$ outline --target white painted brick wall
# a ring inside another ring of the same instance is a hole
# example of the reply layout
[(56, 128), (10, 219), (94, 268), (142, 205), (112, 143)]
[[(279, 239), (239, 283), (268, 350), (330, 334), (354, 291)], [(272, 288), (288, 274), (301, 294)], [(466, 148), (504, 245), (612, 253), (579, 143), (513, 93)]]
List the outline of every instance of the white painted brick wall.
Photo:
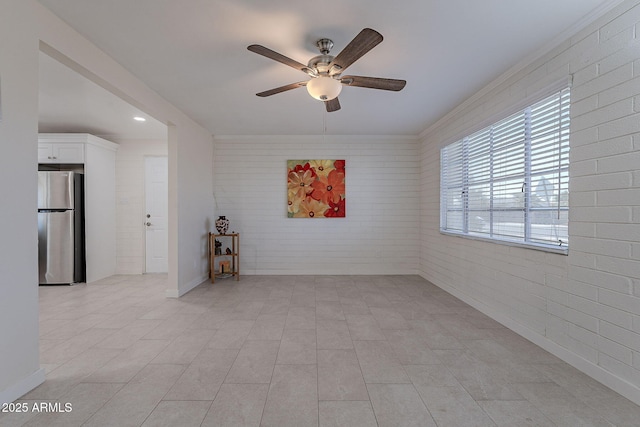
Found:
[[(420, 168), (418, 138), (412, 137), (325, 136), (324, 140), (321, 136), (247, 136), (243, 137), (217, 137), (214, 141), (214, 188), (218, 207), (216, 215), (225, 215), (230, 221), (230, 229), (241, 233), (241, 271), (245, 274), (416, 274), (419, 262), (420, 240), (419, 226), (420, 222)], [(286, 193), (286, 161), (292, 159), (346, 159), (347, 218), (323, 218), (315, 219), (287, 218)]]
[[(515, 74), (490, 91), (467, 102), (422, 135), (421, 155), (422, 207), (420, 271), (424, 277), (475, 305), (594, 376), (600, 378), (636, 402), (640, 402), (640, 33), (640, 3), (628, 0), (622, 3), (549, 53)], [(565, 256), (448, 236), (439, 233), (439, 148), (475, 127), (569, 73), (573, 74), (571, 117), (570, 216), (570, 252)]]

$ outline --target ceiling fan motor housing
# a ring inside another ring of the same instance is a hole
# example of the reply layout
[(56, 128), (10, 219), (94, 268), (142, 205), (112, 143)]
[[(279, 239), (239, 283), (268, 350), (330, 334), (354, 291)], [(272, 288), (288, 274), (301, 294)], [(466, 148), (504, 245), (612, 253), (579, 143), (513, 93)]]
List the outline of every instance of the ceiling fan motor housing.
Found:
[(310, 59), (308, 63), (308, 67), (316, 71), (318, 74), (307, 83), (307, 90), (310, 95), (316, 99), (323, 101), (335, 99), (340, 93), (342, 86), (339, 81), (334, 79), (331, 73), (330, 65), (334, 58), (329, 52), (333, 46), (332, 40), (324, 38), (317, 41), (316, 44), (321, 54)]
[(314, 57), (309, 60), (308, 65), (309, 68), (317, 70), (317, 73), (321, 75), (327, 75), (329, 72), (329, 65), (332, 61), (334, 57), (330, 55), (325, 54), (319, 55)]

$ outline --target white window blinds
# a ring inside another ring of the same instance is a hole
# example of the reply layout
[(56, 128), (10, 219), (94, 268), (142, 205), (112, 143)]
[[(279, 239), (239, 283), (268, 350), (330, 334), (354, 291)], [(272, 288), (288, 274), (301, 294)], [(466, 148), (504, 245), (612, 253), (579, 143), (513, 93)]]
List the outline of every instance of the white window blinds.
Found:
[(558, 249), (566, 251), (568, 244), (569, 119), (570, 91), (566, 88), (492, 125), (443, 148), (441, 152), (441, 230), (444, 232)]

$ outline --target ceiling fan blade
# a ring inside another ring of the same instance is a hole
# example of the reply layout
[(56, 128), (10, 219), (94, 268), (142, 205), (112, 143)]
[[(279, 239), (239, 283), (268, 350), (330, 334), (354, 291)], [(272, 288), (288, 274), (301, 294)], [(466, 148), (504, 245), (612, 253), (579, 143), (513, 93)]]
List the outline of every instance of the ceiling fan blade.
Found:
[(308, 81), (301, 81), (303, 82), (299, 82), (290, 84), (276, 88), (261, 92), (256, 94), (257, 96), (261, 97), (265, 97), (269, 96), (290, 90), (295, 89), (299, 87), (306, 86), (307, 82)]
[(326, 111), (329, 112), (334, 112), (338, 110), (340, 110), (341, 106), (337, 97), (331, 100), (325, 101), (324, 102), (326, 107)]
[(353, 86), (394, 91), (401, 91), (405, 86), (407, 81), (394, 79), (359, 76), (345, 76), (340, 79), (342, 84), (349, 86)]
[(369, 28), (365, 28), (334, 58), (329, 67), (329, 69), (335, 66), (339, 69), (336, 74), (340, 73), (369, 51), (383, 40), (383, 36), (375, 30)]
[(310, 75), (314, 75), (314, 72), (307, 66), (283, 55), (270, 49), (260, 45), (254, 44), (247, 47), (248, 50), (291, 67), (297, 69)]

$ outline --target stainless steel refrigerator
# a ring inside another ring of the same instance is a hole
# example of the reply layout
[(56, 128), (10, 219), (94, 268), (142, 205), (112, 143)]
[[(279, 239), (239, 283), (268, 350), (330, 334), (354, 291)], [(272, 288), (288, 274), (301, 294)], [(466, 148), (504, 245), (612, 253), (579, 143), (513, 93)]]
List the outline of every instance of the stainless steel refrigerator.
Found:
[(79, 282), (84, 282), (86, 278), (84, 220), (84, 183), (82, 174), (70, 171), (38, 171), (38, 229), (39, 251), (39, 284), (69, 284)]

